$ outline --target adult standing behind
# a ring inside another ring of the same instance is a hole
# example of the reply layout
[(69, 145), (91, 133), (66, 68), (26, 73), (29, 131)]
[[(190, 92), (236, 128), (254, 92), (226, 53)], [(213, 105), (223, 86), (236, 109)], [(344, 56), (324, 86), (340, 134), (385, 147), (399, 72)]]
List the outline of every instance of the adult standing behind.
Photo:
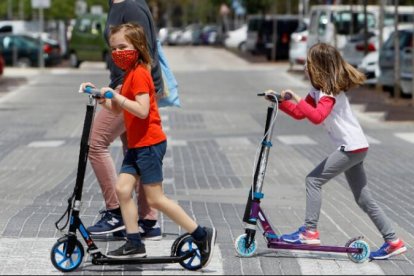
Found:
[[(101, 235), (118, 232), (125, 229), (124, 223), (121, 214), (119, 201), (115, 189), (117, 177), (117, 173), (114, 162), (109, 151), (109, 145), (118, 137), (120, 137), (125, 151), (127, 142), (126, 141), (123, 113), (117, 114), (102, 108), (96, 116), (91, 133), (89, 156), (89, 160), (98, 180), (105, 202), (106, 210), (101, 211), (102, 217), (95, 225), (88, 227), (88, 231), (92, 234), (97, 235)], [(145, 0), (109, 0), (109, 9), (105, 31), (105, 38), (109, 46), (108, 38), (110, 26), (114, 26), (129, 22), (133, 22), (138, 24), (143, 27), (148, 41), (148, 46), (153, 62), (151, 73), (157, 93), (162, 93), (164, 88), (163, 83), (161, 69), (158, 58), (156, 30), (150, 10)], [(140, 212), (139, 217), (139, 225), (141, 229), (141, 237), (148, 239), (157, 240), (161, 239), (161, 230), (157, 222), (158, 217), (158, 213), (155, 209), (151, 209), (147, 202), (141, 185), (136, 185), (138, 197), (137, 198)], [(108, 62), (110, 73), (110, 82), (109, 86), (119, 92), (124, 78), (124, 72), (114, 64), (111, 58)]]

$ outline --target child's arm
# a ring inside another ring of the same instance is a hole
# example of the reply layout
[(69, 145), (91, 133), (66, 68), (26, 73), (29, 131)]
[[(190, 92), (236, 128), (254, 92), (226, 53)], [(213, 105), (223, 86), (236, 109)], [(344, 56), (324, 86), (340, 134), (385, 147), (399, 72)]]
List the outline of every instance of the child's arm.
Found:
[(311, 122), (315, 124), (319, 124), (323, 122), (332, 110), (336, 100), (332, 97), (322, 97), (316, 105), (315, 100), (308, 94), (304, 100), (294, 92), (290, 90), (286, 90), (282, 92), (282, 98), (284, 95), (284, 93), (288, 93), (292, 94), (292, 101), (296, 102), (296, 104), (288, 101), (285, 101), (280, 104), (280, 109), (285, 112), (289, 115), (296, 119), (301, 119), (308, 118)]
[(122, 95), (118, 94), (114, 94), (114, 98), (111, 100), (112, 106), (112, 110), (119, 112), (125, 110), (132, 114), (141, 119), (145, 119), (148, 117), (150, 106), (150, 98), (149, 93), (139, 93), (135, 96), (135, 100), (131, 100)]
[[(299, 120), (304, 119), (306, 118), (305, 114), (298, 108), (297, 104), (296, 104), (291, 101), (287, 101), (285, 100), (280, 102), (279, 107), (281, 110), (287, 114), (295, 119)], [(305, 98), (305, 101), (312, 105), (314, 105), (314, 101), (312, 97), (309, 95)], [(291, 91), (282, 91), (282, 92), (281, 96), (285, 98), (284, 93), (289, 92)], [(294, 96), (299, 97), (295, 94), (291, 93), (292, 95), (292, 99), (294, 100)]]

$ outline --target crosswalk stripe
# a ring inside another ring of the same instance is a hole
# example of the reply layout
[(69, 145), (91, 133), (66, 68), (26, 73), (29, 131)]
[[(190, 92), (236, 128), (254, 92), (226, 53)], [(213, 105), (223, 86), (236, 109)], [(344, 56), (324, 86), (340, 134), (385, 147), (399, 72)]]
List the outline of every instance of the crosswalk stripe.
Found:
[(28, 147), (37, 148), (57, 147), (61, 146), (66, 143), (65, 142), (64, 140), (52, 140), (48, 141), (34, 141), (28, 144)]
[(394, 135), (399, 138), (411, 143), (414, 143), (414, 132), (410, 132), (412, 133), (395, 133)]
[(281, 136), (277, 136), (277, 139), (283, 143), (287, 145), (315, 145), (318, 143), (316, 142), (307, 136), (303, 135), (283, 135)]

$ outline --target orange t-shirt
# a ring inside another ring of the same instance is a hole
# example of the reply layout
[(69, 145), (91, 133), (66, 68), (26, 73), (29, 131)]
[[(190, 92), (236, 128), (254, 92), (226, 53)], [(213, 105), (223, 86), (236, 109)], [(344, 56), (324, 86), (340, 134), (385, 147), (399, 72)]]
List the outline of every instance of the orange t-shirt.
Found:
[(144, 66), (138, 66), (126, 74), (124, 80), (121, 91), (121, 94), (130, 100), (135, 100), (135, 96), (139, 94), (148, 93), (150, 97), (150, 108), (148, 116), (146, 119), (141, 119), (125, 110), (124, 111), (124, 119), (128, 143), (128, 148), (135, 148), (149, 146), (157, 144), (166, 140), (166, 136), (162, 129), (161, 120), (158, 109), (153, 81), (150, 73)]

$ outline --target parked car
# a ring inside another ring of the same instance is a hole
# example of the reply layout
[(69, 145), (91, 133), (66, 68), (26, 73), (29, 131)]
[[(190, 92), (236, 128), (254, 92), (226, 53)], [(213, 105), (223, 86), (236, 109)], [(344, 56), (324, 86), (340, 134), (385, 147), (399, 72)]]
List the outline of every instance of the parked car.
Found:
[(291, 34), (297, 29), (299, 22), (299, 15), (291, 15), (273, 14), (268, 16), (258, 15), (253, 15), (248, 17), (248, 31), (246, 44), (247, 50), (253, 54), (264, 54), (270, 60), (289, 60), (289, 47)]
[(174, 45), (179, 45), (181, 42), (181, 38), (183, 34), (183, 30), (180, 28), (171, 28), (167, 30), (169, 31), (168, 32), (166, 40), (166, 44), (173, 46)]
[(83, 61), (101, 61), (108, 62), (110, 55), (110, 51), (103, 34), (106, 22), (107, 14), (85, 14), (77, 18), (73, 28), (69, 45), (69, 55), (70, 65), (75, 68), (78, 68)]
[(300, 21), (297, 29), (291, 35), (289, 47), (289, 60), (290, 68), (293, 68), (294, 65), (304, 65), (306, 61), (307, 53), (307, 47), (308, 29), (309, 19), (305, 19)]
[(200, 24), (190, 24), (184, 29), (180, 40), (179, 39), (179, 44), (186, 45), (199, 45), (202, 43), (201, 38), (202, 28)]
[[(364, 32), (352, 36), (346, 44), (343, 50), (342, 54), (344, 58), (347, 62), (361, 70), (366, 75), (369, 80), (377, 78), (379, 70), (378, 63), (380, 42), (379, 39), (379, 30), (369, 30), (367, 38), (367, 44), (365, 47), (365, 36)], [(383, 43), (388, 39), (390, 35), (395, 29), (394, 25), (390, 26), (384, 26), (383, 31)], [(412, 23), (402, 23), (398, 25), (399, 30), (400, 29), (412, 28)], [(365, 56), (365, 48), (367, 46), (367, 53)]]
[(216, 25), (207, 25), (202, 28), (200, 36), (201, 42), (201, 44), (206, 45), (212, 45), (217, 44), (218, 41), (217, 40), (219, 29), (220, 28)]
[(380, 77), (378, 78), (378, 82), (383, 88), (383, 90), (393, 93), (395, 84), (394, 68), (395, 54), (394, 44), (395, 36), (398, 35), (399, 37), (400, 63), (401, 87), (401, 97), (408, 97), (412, 95), (412, 90), (411, 85), (413, 71), (412, 64), (412, 57), (413, 45), (412, 43), (414, 30), (410, 28), (406, 29), (398, 30), (398, 32), (393, 32), (385, 42), (379, 53), (379, 61)]
[[(40, 45), (39, 40), (29, 35), (9, 34), (0, 34), (0, 53), (1, 51), (6, 65), (21, 67), (39, 66), (39, 59)], [(51, 39), (43, 40), (43, 52), (44, 64), (47, 66), (58, 65), (61, 61), (61, 52), (59, 43)]]
[(243, 24), (240, 28), (230, 31), (226, 34), (224, 43), (225, 47), (230, 48), (234, 48), (240, 50), (241, 52), (245, 52), (247, 51), (246, 47), (247, 31), (247, 24)]

